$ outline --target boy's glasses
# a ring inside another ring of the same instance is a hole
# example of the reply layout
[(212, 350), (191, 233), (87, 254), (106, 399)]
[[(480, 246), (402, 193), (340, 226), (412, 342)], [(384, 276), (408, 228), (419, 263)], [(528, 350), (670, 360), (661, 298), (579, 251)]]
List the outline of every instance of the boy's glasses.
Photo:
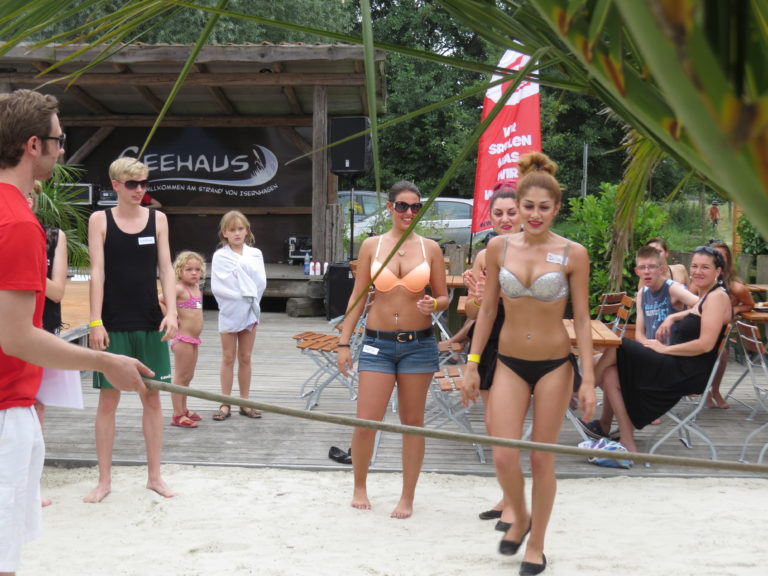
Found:
[(418, 214), (423, 206), (424, 205), (420, 202), (409, 204), (406, 202), (400, 201), (396, 201), (393, 205), (395, 211), (399, 213), (404, 213), (410, 210), (412, 214)]
[(659, 267), (658, 265), (644, 265), (640, 266), (636, 266), (635, 269), (636, 271), (643, 272), (647, 271), (651, 272), (655, 271), (660, 268)]
[(146, 179), (142, 180), (137, 180), (117, 181), (122, 184), (129, 190), (135, 190), (141, 186), (142, 188), (146, 189), (150, 183), (150, 179)]

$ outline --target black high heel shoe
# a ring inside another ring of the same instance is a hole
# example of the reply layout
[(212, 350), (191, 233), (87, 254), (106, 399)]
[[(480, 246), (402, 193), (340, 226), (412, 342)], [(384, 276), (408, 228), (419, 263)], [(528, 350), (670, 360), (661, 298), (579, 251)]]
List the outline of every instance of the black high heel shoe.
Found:
[(502, 539), (499, 545), (499, 553), (503, 555), (508, 555), (510, 556), (516, 554), (531, 529), (531, 524), (530, 522), (528, 528), (522, 536), (520, 541), (514, 541)]
[(547, 563), (546, 557), (547, 556), (543, 555), (543, 563), (541, 564), (534, 563), (522, 561), (519, 573), (520, 576), (533, 576), (537, 575), (541, 573), (546, 569)]

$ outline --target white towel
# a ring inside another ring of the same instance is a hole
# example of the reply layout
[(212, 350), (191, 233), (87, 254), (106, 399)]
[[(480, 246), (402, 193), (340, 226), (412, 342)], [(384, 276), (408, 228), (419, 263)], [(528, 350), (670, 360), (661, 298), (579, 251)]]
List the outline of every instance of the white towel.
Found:
[(228, 245), (214, 252), (211, 273), (211, 289), (219, 307), (218, 332), (237, 333), (258, 322), (260, 318), (260, 301), (266, 287), (266, 274), (262, 252), (256, 248), (244, 245), (242, 255), (236, 253)]

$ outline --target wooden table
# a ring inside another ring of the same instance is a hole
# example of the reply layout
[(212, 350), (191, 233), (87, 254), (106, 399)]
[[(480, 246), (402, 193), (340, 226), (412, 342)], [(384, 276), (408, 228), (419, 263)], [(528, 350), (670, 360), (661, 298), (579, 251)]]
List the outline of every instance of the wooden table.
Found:
[[(617, 348), (621, 343), (621, 338), (616, 334), (605, 324), (598, 320), (591, 320), (591, 327), (593, 344), (593, 348), (597, 349), (606, 348)], [(572, 319), (564, 319), (563, 322), (571, 340), (572, 345), (576, 346), (576, 337)]]
[(68, 280), (66, 284), (65, 293), (61, 303), (61, 315), (64, 326), (61, 333), (62, 338), (69, 341), (79, 340), (87, 336), (89, 319), (89, 281), (76, 281)]
[(765, 312), (753, 310), (752, 311), (744, 312), (740, 314), (741, 318), (745, 320), (754, 324), (768, 324), (768, 312)]
[(461, 288), (465, 287), (462, 275), (446, 275), (447, 287), (450, 289)]

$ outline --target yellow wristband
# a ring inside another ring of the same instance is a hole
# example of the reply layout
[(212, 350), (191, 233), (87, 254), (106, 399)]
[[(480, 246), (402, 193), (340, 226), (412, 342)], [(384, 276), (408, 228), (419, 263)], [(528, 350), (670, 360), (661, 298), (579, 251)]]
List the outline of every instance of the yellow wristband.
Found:
[(472, 362), (478, 364), (480, 363), (481, 358), (480, 354), (469, 354), (467, 358), (469, 362)]
[(437, 311), (438, 307), (438, 302), (436, 298), (433, 298), (433, 311)]
[(482, 307), (481, 303), (478, 302), (477, 297), (473, 297), (473, 303), (475, 307), (479, 309), (480, 308)]
[(89, 322), (89, 327), (91, 328), (101, 326), (103, 326), (103, 323), (101, 319), (97, 319)]

